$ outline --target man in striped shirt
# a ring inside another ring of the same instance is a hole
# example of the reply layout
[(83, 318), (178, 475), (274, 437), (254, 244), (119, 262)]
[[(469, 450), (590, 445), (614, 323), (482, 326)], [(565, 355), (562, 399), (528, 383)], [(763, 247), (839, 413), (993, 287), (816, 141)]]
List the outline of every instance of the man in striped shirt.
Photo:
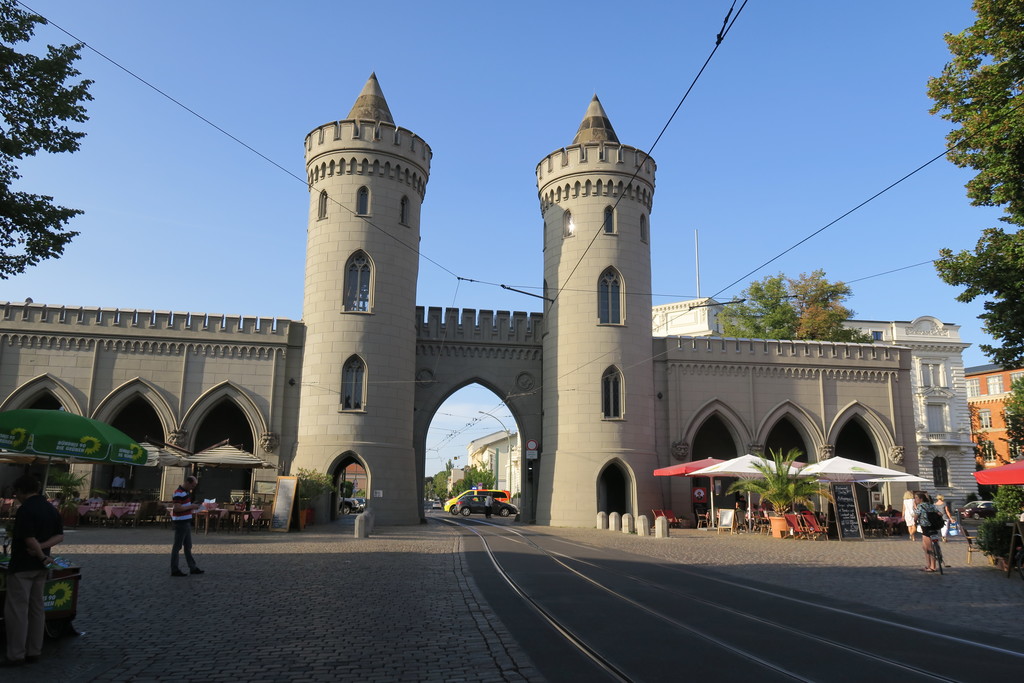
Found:
[(194, 560), (192, 554), (191, 528), (193, 511), (200, 506), (191, 502), (191, 492), (199, 482), (195, 476), (189, 475), (175, 491), (172, 498), (173, 505), (171, 513), (171, 517), (174, 528), (174, 539), (171, 560), (171, 577), (182, 577), (188, 575), (179, 569), (178, 555), (183, 548), (190, 574), (203, 574), (203, 570), (199, 569)]

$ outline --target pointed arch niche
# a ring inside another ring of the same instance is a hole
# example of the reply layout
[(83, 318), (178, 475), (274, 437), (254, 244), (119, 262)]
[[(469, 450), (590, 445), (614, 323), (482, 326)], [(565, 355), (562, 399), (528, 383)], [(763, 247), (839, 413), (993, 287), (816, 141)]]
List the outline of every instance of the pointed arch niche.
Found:
[(605, 512), (609, 514), (617, 511), (619, 514), (632, 513), (632, 479), (627, 469), (621, 461), (613, 460), (604, 467), (597, 479), (597, 512)]
[(83, 410), (69, 387), (55, 376), (49, 373), (45, 373), (28, 381), (9, 395), (7, 399), (0, 406), (0, 410), (7, 410), (27, 408), (42, 409), (63, 409), (83, 416)]
[(342, 497), (359, 497), (366, 498), (368, 507), (372, 502), (368, 494), (370, 490), (369, 471), (364, 460), (355, 451), (346, 451), (337, 457), (327, 470), (334, 480), (335, 485), (331, 496), (330, 517), (333, 520), (343, 513)]

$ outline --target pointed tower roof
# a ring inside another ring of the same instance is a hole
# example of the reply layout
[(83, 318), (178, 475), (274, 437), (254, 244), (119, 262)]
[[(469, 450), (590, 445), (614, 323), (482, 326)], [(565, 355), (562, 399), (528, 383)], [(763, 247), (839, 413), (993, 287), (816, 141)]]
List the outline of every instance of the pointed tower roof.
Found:
[(619, 142), (605, 111), (598, 98), (595, 94), (588, 107), (572, 144), (594, 142)]
[(395, 124), (382, 91), (380, 87), (375, 72), (371, 74), (348, 115), (348, 120), (371, 120)]

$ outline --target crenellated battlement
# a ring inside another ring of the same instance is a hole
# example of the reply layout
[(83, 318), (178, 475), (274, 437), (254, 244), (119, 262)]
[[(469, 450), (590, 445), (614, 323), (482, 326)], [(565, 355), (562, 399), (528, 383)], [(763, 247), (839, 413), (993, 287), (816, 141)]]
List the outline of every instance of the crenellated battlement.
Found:
[(464, 342), (534, 344), (539, 345), (542, 332), (543, 313), (535, 313), (481, 310), (432, 307), (427, 308), (424, 318), (424, 307), (416, 306), (417, 319), (416, 328), (418, 341), (433, 340), (451, 342)]
[(0, 329), (53, 333), (84, 334), (116, 334), (130, 331), (133, 335), (152, 336), (168, 333), (192, 333), (206, 337), (215, 336), (219, 337), (230, 336), (239, 343), (254, 341), (245, 337), (254, 337), (266, 341), (287, 341), (292, 320), (287, 319), (200, 313), (91, 307), (57, 306), (44, 304), (1, 302), (0, 307)]
[(597, 196), (620, 197), (639, 202), (649, 211), (652, 205), (655, 181), (656, 162), (643, 151), (633, 147), (605, 142), (573, 145), (557, 150), (543, 159), (536, 167), (536, 172), (542, 213), (553, 204), (578, 197)]
[(726, 362), (732, 360), (744, 362), (810, 362), (819, 361), (832, 365), (845, 362), (860, 364), (887, 365), (894, 367), (909, 366), (911, 349), (899, 346), (804, 340), (774, 340), (721, 337), (702, 337), (670, 336), (654, 340), (657, 345), (663, 343), (666, 357), (669, 361), (703, 361)]

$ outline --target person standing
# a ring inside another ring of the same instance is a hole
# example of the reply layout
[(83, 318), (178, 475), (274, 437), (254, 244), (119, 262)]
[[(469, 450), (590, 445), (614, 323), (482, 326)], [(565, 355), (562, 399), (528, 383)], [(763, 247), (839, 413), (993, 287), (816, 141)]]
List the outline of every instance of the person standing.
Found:
[(48, 572), (50, 548), (64, 540), (61, 516), (54, 506), (41, 494), (39, 481), (33, 475), (22, 475), (13, 485), (15, 497), (22, 503), (16, 513), (13, 529), (10, 561), (8, 567), (6, 597), (4, 610), (7, 656), (4, 666), (16, 666), (37, 661), (41, 655), (45, 625), (44, 598), (43, 592)]
[(947, 542), (952, 516), (947, 504), (942, 494), (938, 494), (935, 499), (934, 506), (943, 517), (944, 521), (944, 524), (941, 530), (941, 536), (943, 544)]
[(903, 518), (905, 522), (910, 540), (913, 542), (915, 539), (915, 530), (919, 530), (916, 524), (916, 516), (914, 494), (912, 491), (908, 490), (903, 493)]
[(494, 502), (493, 495), (488, 494), (484, 499), (485, 515), (486, 518), (491, 518), (493, 510)]
[(171, 513), (171, 517), (174, 528), (174, 538), (171, 559), (171, 577), (182, 577), (188, 575), (180, 570), (178, 560), (179, 552), (183, 549), (187, 565), (191, 574), (200, 574), (204, 573), (196, 564), (192, 555), (191, 527), (193, 516), (193, 511), (200, 506), (191, 502), (191, 493), (199, 481), (195, 476), (189, 475), (175, 491), (172, 498), (173, 505)]

